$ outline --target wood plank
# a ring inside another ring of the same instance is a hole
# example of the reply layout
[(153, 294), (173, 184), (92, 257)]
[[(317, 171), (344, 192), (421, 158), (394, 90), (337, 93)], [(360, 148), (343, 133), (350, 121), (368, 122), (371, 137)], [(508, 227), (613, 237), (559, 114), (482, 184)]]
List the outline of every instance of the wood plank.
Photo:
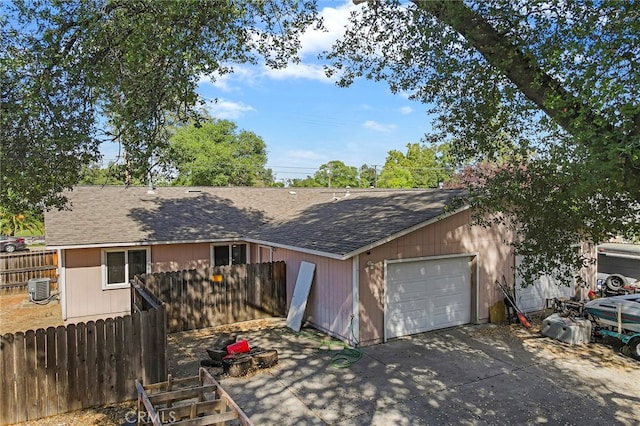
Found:
[(132, 339), (133, 330), (132, 321), (132, 315), (128, 315), (123, 318), (123, 340), (124, 344), (123, 349), (124, 349), (122, 358), (123, 368), (123, 376), (124, 388), (123, 399), (134, 399), (136, 394), (134, 382), (135, 376), (132, 363), (134, 359), (133, 355), (135, 343)]
[(68, 358), (66, 341), (67, 331), (64, 326), (58, 326), (56, 329), (56, 364), (55, 368), (56, 374), (57, 410), (58, 413), (63, 413), (67, 411), (69, 407), (67, 398), (69, 389), (68, 370)]
[(170, 390), (170, 385), (175, 388), (176, 386), (181, 387), (185, 387), (186, 384), (190, 383), (194, 385), (199, 385), (199, 376), (189, 376), (191, 377), (179, 378), (171, 378), (171, 381), (168, 380), (154, 383), (144, 386), (146, 392), (150, 395), (154, 393), (163, 392)]
[(165, 305), (160, 305), (156, 310), (156, 350), (157, 366), (156, 381), (165, 380), (167, 376), (168, 367), (167, 352), (166, 314)]
[(35, 331), (35, 352), (36, 374), (36, 380), (37, 386), (35, 402), (35, 411), (33, 419), (37, 419), (46, 416), (47, 402), (47, 393), (48, 389), (46, 371), (46, 331), (40, 328)]
[(56, 367), (57, 363), (56, 338), (56, 328), (50, 326), (46, 331), (46, 366), (47, 388), (46, 416), (50, 416), (58, 413), (57, 390), (57, 386)]
[(143, 384), (149, 383), (153, 383), (152, 377), (152, 373), (148, 369), (150, 362), (151, 357), (149, 353), (149, 349), (147, 346), (148, 332), (149, 320), (148, 322), (149, 313), (144, 311), (139, 313), (140, 323), (140, 346), (139, 346), (141, 357), (141, 365), (140, 376)]
[(97, 349), (96, 342), (97, 331), (96, 330), (96, 324), (93, 320), (86, 324), (86, 379), (87, 385), (85, 390), (87, 401), (85, 406), (90, 406), (87, 404), (99, 404), (98, 389)]
[(215, 385), (217, 388), (216, 394), (222, 399), (225, 400), (230, 408), (238, 413), (239, 418), (243, 425), (248, 426), (253, 426), (253, 424), (246, 414), (243, 411), (227, 393), (217, 381), (213, 377), (205, 368), (199, 367), (199, 375), (202, 377), (203, 383), (211, 384)]
[[(0, 351), (2, 356), (0, 362), (1, 367), (0, 371), (2, 388), (0, 390), (2, 407), (15, 407), (16, 401), (14, 390), (14, 336), (8, 333), (0, 337)], [(4, 424), (16, 423), (16, 417), (15, 410), (9, 409), (0, 409), (0, 421)]]
[(173, 422), (170, 424), (177, 426), (204, 426), (218, 424), (223, 424), (226, 422), (238, 419), (238, 413), (231, 411), (223, 413), (219, 413), (197, 418)]
[(127, 393), (125, 386), (126, 386), (125, 365), (127, 361), (124, 356), (125, 348), (124, 350), (125, 343), (123, 317), (119, 317), (114, 320), (114, 331), (115, 335), (114, 341), (115, 345), (114, 350), (115, 355), (114, 359), (115, 363), (115, 384), (114, 388), (115, 394), (115, 401), (120, 401), (124, 400)]
[(96, 396), (95, 400), (98, 405), (103, 405), (107, 403), (106, 382), (105, 378), (106, 364), (106, 355), (105, 324), (104, 320), (99, 320), (95, 322), (96, 330), (96, 372), (97, 376), (96, 387)]
[(180, 400), (199, 397), (204, 392), (214, 392), (217, 390), (218, 386), (214, 384), (209, 384), (201, 386), (182, 389), (149, 395), (149, 399), (153, 404), (165, 403), (169, 401), (174, 402)]
[(40, 390), (38, 386), (37, 377), (36, 346), (36, 334), (34, 330), (30, 330), (25, 333), (24, 350), (25, 348), (25, 363), (23, 371), (24, 373), (24, 387), (26, 391), (25, 412), (26, 410), (26, 420), (38, 418), (37, 415), (37, 404), (38, 398), (37, 394)]
[[(163, 418), (167, 419), (171, 417), (176, 419), (180, 419), (193, 414), (194, 417), (205, 414), (226, 412), (227, 404), (224, 400), (218, 399), (200, 402), (187, 405), (175, 406), (168, 408), (157, 409), (158, 414)], [(234, 418), (238, 418), (237, 412)]]
[(14, 333), (14, 355), (15, 379), (16, 405), (13, 406), (16, 414), (16, 421), (24, 421), (28, 419), (27, 395), (31, 393), (31, 388), (27, 388), (25, 377), (27, 366), (25, 350), (25, 336), (23, 332)]
[(76, 324), (69, 324), (66, 328), (67, 363), (68, 390), (67, 394), (67, 402), (69, 410), (77, 410), (82, 408), (81, 393), (84, 391), (78, 389), (77, 372), (77, 349), (76, 345), (77, 341), (76, 328)]
[(85, 408), (91, 406), (91, 402), (88, 398), (87, 393), (87, 389), (93, 386), (93, 384), (87, 383), (87, 364), (86, 366), (87, 358), (86, 354), (87, 346), (87, 328), (85, 323), (78, 323), (76, 327), (76, 368), (77, 372), (76, 374), (77, 392), (76, 399), (79, 403), (81, 408)]
[[(162, 426), (161, 420), (157, 414), (154, 407), (145, 391), (145, 390), (141, 383), (137, 379), (135, 382), (136, 389), (138, 393), (138, 399), (144, 406), (148, 414), (147, 419), (150, 419), (155, 426)], [(138, 411), (138, 416), (140, 416), (140, 408)]]
[(25, 349), (24, 332), (18, 332), (13, 335), (14, 340), (13, 345), (13, 360), (15, 371), (14, 381), (15, 385), (15, 392), (16, 403), (13, 407), (16, 417), (16, 421), (22, 421), (27, 420), (27, 388), (29, 384), (25, 382), (25, 371), (27, 367), (27, 363)]
[(131, 316), (131, 324), (132, 328), (131, 333), (130, 343), (131, 354), (130, 352), (131, 359), (130, 363), (131, 367), (131, 376), (135, 379), (143, 380), (142, 353), (141, 326), (141, 313), (136, 313)]
[(115, 324), (114, 319), (110, 318), (105, 320), (105, 371), (104, 375), (105, 379), (105, 402), (108, 403), (118, 402), (116, 390), (116, 367), (115, 334)]

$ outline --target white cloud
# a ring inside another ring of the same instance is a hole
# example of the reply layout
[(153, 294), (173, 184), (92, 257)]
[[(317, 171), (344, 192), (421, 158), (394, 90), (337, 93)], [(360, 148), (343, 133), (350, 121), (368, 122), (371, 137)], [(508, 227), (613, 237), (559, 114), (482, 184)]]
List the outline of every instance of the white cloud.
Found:
[(414, 111), (413, 110), (411, 107), (407, 106), (403, 107), (402, 106), (399, 110), (401, 114), (406, 115), (410, 114)]
[(208, 84), (224, 92), (231, 92), (237, 89), (238, 83), (252, 85), (260, 78), (261, 73), (256, 71), (258, 68), (252, 66), (238, 65), (232, 66), (233, 72), (222, 75), (215, 73), (211, 76), (203, 75), (199, 77), (198, 85)]
[(236, 120), (246, 113), (252, 111), (256, 110), (252, 107), (242, 103), (234, 102), (219, 98), (219, 99), (207, 102), (205, 107), (212, 117), (222, 119)]
[(317, 30), (312, 28), (306, 30), (301, 37), (301, 47), (300, 56), (311, 55), (316, 55), (322, 51), (329, 50), (334, 42), (344, 34), (345, 27), (348, 23), (350, 12), (359, 8), (350, 0), (337, 7), (326, 7), (321, 10), (320, 14), (324, 21), (324, 26), (326, 31)]
[(315, 64), (307, 64), (302, 63), (298, 64), (291, 64), (282, 69), (272, 69), (265, 66), (262, 71), (262, 75), (277, 80), (296, 78), (301, 78), (323, 82), (330, 83), (333, 81), (326, 76), (322, 67), (322, 66)]
[(370, 120), (363, 122), (362, 127), (375, 131), (380, 132), (388, 132), (394, 130), (397, 126), (393, 124), (385, 124)]

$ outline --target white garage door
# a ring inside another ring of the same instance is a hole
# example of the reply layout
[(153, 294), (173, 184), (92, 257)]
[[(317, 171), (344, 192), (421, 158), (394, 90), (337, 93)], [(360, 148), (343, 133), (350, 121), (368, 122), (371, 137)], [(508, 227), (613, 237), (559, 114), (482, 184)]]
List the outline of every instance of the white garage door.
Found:
[(388, 262), (385, 285), (385, 339), (408, 335), (467, 323), (471, 322), (471, 295), (470, 256), (451, 258), (402, 262)]

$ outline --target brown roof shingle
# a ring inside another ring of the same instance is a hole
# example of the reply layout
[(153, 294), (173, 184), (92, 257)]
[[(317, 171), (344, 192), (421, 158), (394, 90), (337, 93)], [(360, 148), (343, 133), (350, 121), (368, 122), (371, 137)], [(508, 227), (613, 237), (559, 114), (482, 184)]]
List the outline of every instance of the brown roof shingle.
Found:
[(248, 239), (301, 248), (341, 256), (438, 217), (444, 212), (445, 205), (462, 192), (447, 190), (394, 190), (307, 188), (203, 187), (194, 188), (176, 187), (157, 187), (152, 195), (143, 187), (97, 187), (78, 187), (67, 194), (71, 209), (47, 212), (45, 216), (46, 244), (51, 247), (96, 245), (143, 244)]

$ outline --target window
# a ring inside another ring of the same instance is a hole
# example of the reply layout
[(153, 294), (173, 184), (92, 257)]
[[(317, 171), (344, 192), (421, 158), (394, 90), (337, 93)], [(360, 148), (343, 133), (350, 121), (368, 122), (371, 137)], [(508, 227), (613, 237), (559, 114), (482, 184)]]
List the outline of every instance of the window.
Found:
[(128, 287), (130, 282), (135, 275), (146, 273), (148, 272), (148, 260), (150, 257), (149, 248), (136, 248), (134, 249), (107, 250), (103, 251), (103, 288), (119, 288)]
[(213, 266), (221, 266), (247, 263), (247, 244), (232, 244), (230, 245), (216, 245), (212, 247), (212, 254)]

